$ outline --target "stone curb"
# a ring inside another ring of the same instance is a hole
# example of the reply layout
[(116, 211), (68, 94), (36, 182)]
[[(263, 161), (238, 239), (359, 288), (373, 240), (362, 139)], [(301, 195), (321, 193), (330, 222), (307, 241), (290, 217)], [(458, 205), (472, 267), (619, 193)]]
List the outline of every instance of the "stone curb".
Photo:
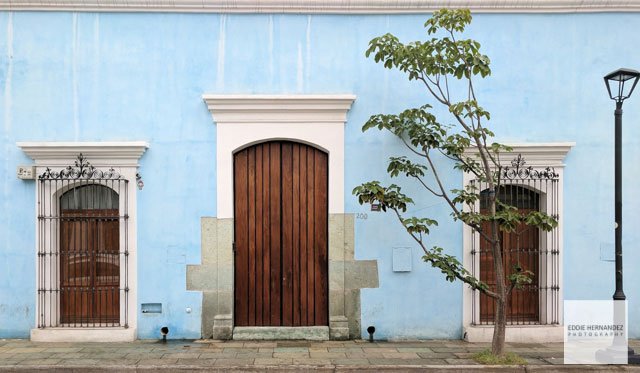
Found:
[(276, 372), (307, 372), (311, 371), (318, 372), (351, 372), (364, 371), (387, 372), (411, 371), (430, 372), (498, 372), (520, 372), (524, 373), (543, 372), (547, 373), (562, 372), (592, 372), (615, 371), (619, 372), (626, 371), (640, 372), (640, 366), (624, 365), (613, 366), (605, 365), (547, 365), (525, 366), (489, 366), (467, 365), (256, 365), (234, 366), (205, 366), (183, 365), (159, 366), (148, 366), (140, 367), (124, 365), (100, 366), (65, 366), (46, 365), (42, 366), (0, 366), (0, 372), (39, 372), (72, 373), (138, 372), (144, 373), (161, 372), (175, 372), (179, 373), (196, 372), (259, 372), (263, 371)]

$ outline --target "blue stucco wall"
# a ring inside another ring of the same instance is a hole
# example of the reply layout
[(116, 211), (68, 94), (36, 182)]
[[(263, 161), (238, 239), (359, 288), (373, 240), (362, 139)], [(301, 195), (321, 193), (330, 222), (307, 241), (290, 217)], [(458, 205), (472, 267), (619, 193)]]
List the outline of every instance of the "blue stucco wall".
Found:
[[(425, 37), (422, 25), (427, 15), (362, 16), (316, 15), (236, 15), (0, 12), (0, 184), (0, 338), (27, 337), (35, 321), (34, 183), (15, 178), (15, 166), (31, 162), (14, 144), (18, 141), (74, 141), (147, 140), (151, 147), (140, 161), (146, 187), (138, 195), (138, 303), (161, 302), (164, 312), (158, 316), (138, 314), (139, 338), (156, 338), (159, 326), (168, 325), (174, 338), (199, 338), (201, 294), (185, 290), (185, 264), (200, 263), (200, 216), (216, 216), (215, 127), (201, 97), (202, 93), (352, 93), (358, 95), (346, 124), (345, 212), (367, 212), (367, 218), (356, 221), (356, 258), (379, 260), (380, 288), (362, 290), (362, 326), (376, 325), (380, 338), (461, 338), (462, 329), (462, 285), (446, 283), (438, 272), (421, 263), (417, 247), (413, 248), (413, 272), (393, 273), (391, 269), (391, 247), (414, 245), (391, 216), (365, 211), (349, 193), (354, 186), (369, 179), (385, 180), (386, 158), (403, 150), (398, 142), (386, 134), (361, 132), (361, 126), (372, 113), (397, 111), (426, 102), (429, 96), (415, 83), (408, 83), (400, 73), (386, 70), (363, 56), (370, 38), (390, 31), (406, 41)], [(640, 14), (477, 14), (466, 35), (479, 40), (492, 61), (493, 75), (478, 85), (479, 98), (492, 114), (492, 125), (500, 140), (516, 142), (575, 141), (577, 145), (566, 158), (564, 217), (564, 290), (566, 299), (609, 299), (613, 291), (613, 263), (600, 261), (600, 247), (613, 243), (613, 104), (607, 97), (601, 76), (621, 66), (640, 67), (640, 33), (635, 32)], [(640, 305), (639, 240), (640, 202), (634, 187), (640, 183), (636, 167), (640, 160), (640, 97), (634, 97), (625, 104), (624, 157), (625, 282), (629, 303), (631, 337), (640, 337)], [(422, 193), (412, 211), (426, 212), (439, 218), (442, 224), (433, 232), (432, 242), (460, 256), (462, 251), (461, 225), (447, 222), (448, 212), (440, 201)], [(459, 186), (463, 176), (452, 171), (444, 177), (453, 186)]]

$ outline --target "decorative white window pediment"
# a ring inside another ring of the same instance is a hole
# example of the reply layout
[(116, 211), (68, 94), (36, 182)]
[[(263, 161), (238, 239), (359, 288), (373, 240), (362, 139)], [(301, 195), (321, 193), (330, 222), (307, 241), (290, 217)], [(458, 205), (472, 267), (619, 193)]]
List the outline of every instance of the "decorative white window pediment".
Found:
[[(35, 161), (36, 188), (36, 246), (35, 259), (37, 263), (36, 328), (31, 330), (31, 339), (38, 341), (127, 341), (136, 339), (137, 313), (136, 178), (139, 159), (149, 146), (145, 141), (131, 142), (18, 142), (17, 146)], [(95, 238), (89, 244), (86, 238), (90, 236)]]
[(140, 141), (128, 141), (126, 142), (18, 142), (17, 146), (21, 148), (25, 154), (34, 160), (37, 167), (58, 166), (65, 166), (76, 158), (81, 153), (89, 159), (94, 166), (108, 166), (137, 167), (140, 158), (149, 146), (148, 142)]
[[(523, 241), (536, 242), (537, 247), (533, 249), (537, 256), (529, 260), (528, 264), (537, 270), (534, 301), (523, 301), (521, 315), (513, 319), (507, 329), (506, 337), (509, 342), (562, 342), (562, 311), (563, 289), (562, 269), (563, 247), (563, 193), (564, 159), (575, 143), (563, 142), (561, 143), (536, 143), (504, 144), (512, 147), (513, 151), (500, 153), (499, 160), (503, 168), (507, 166), (510, 173), (503, 181), (503, 185), (509, 188), (509, 193), (516, 193), (514, 203), (526, 203), (526, 199), (534, 198), (536, 207), (545, 212), (558, 217), (558, 227), (550, 232), (532, 232), (528, 237), (522, 237)], [(493, 329), (492, 321), (481, 310), (482, 306), (489, 307), (486, 302), (481, 300), (479, 293), (466, 286), (463, 289), (463, 322), (466, 340), (479, 342), (491, 340)], [(463, 225), (463, 263), (476, 277), (481, 278), (482, 248), (479, 235), (468, 226)], [(465, 186), (476, 182), (471, 174), (463, 173), (463, 182)], [(477, 154), (477, 149), (469, 148), (465, 154), (472, 155)], [(523, 251), (523, 257), (531, 255), (531, 251)], [(474, 208), (479, 212), (480, 202)], [(478, 187), (483, 188), (480, 182)]]

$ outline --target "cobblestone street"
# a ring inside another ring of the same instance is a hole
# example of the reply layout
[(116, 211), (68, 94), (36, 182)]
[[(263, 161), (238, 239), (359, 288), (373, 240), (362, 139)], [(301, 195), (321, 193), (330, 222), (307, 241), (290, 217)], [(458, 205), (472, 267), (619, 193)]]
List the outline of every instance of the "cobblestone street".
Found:
[[(139, 341), (127, 343), (37, 343), (24, 340), (0, 340), (0, 371), (52, 371), (56, 372), (151, 371), (259, 371), (265, 370), (280, 371), (349, 371), (353, 370), (394, 371), (418, 370), (423, 371), (491, 371), (498, 370), (515, 372), (534, 371), (544, 372), (555, 371), (581, 371), (624, 370), (640, 372), (640, 366), (563, 366), (563, 344), (508, 344), (508, 350), (523, 356), (528, 362), (528, 366), (490, 367), (479, 365), (470, 358), (476, 352), (488, 348), (489, 344), (470, 343), (452, 340), (440, 341), (387, 342), (345, 341), (306, 342), (302, 341), (260, 341), (250, 342), (228, 341), (170, 341), (166, 343), (155, 341)], [(629, 343), (636, 351), (640, 349), (640, 342), (636, 340)]]

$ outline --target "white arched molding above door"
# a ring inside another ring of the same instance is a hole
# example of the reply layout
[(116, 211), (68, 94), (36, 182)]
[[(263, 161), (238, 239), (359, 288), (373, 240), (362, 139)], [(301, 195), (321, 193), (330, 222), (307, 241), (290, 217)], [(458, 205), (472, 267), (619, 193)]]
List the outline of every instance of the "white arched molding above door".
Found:
[[(361, 334), (360, 317), (360, 288), (378, 287), (377, 264), (375, 260), (354, 260), (354, 214), (344, 214), (344, 130), (348, 112), (356, 97), (350, 94), (333, 94), (329, 95), (204, 95), (203, 99), (211, 113), (217, 129), (216, 143), (217, 185), (217, 218), (202, 218), (202, 264), (187, 266), (187, 290), (203, 291), (202, 332), (204, 338), (227, 339), (270, 339), (274, 338), (335, 339), (359, 338)], [(233, 313), (234, 289), (233, 264), (233, 219), (234, 215), (233, 170), (233, 153), (250, 145), (270, 140), (288, 140), (310, 144), (327, 152), (329, 157), (328, 185), (329, 326), (304, 328), (268, 327), (234, 327)]]
[[(543, 211), (558, 217), (558, 227), (551, 232), (541, 232), (539, 253), (551, 256), (552, 260), (540, 259), (540, 279), (544, 284), (539, 284), (538, 289), (546, 288), (550, 290), (538, 290), (540, 299), (538, 314), (539, 319), (533, 322), (507, 324), (506, 338), (508, 342), (562, 342), (563, 338), (562, 306), (564, 286), (562, 272), (563, 250), (563, 205), (564, 159), (575, 143), (571, 142), (559, 142), (555, 143), (505, 143), (512, 148), (512, 152), (502, 152), (499, 157), (500, 164), (513, 170), (521, 170), (512, 180), (503, 180), (504, 185), (524, 186), (540, 194), (540, 207)], [(493, 330), (493, 323), (483, 323), (480, 317), (480, 307), (479, 294), (464, 285), (463, 290), (463, 320), (464, 338), (471, 342), (491, 342)], [(463, 225), (463, 265), (479, 278), (480, 259), (476, 254), (479, 250), (479, 238), (470, 227)], [(473, 182), (473, 175), (463, 172), (463, 185), (468, 185)], [(478, 153), (476, 148), (468, 148), (464, 154), (477, 157)], [(548, 181), (554, 184), (553, 188), (545, 189), (540, 187)], [(555, 172), (551, 178), (544, 172), (549, 167)]]
[(344, 129), (347, 113), (356, 97), (355, 95), (339, 94), (337, 95), (204, 95), (203, 97), (217, 127), (217, 142), (216, 147), (217, 163), (217, 218), (233, 218), (233, 153), (239, 149), (257, 142), (269, 140), (295, 140), (305, 142), (322, 148), (329, 153), (329, 214), (344, 213)]

